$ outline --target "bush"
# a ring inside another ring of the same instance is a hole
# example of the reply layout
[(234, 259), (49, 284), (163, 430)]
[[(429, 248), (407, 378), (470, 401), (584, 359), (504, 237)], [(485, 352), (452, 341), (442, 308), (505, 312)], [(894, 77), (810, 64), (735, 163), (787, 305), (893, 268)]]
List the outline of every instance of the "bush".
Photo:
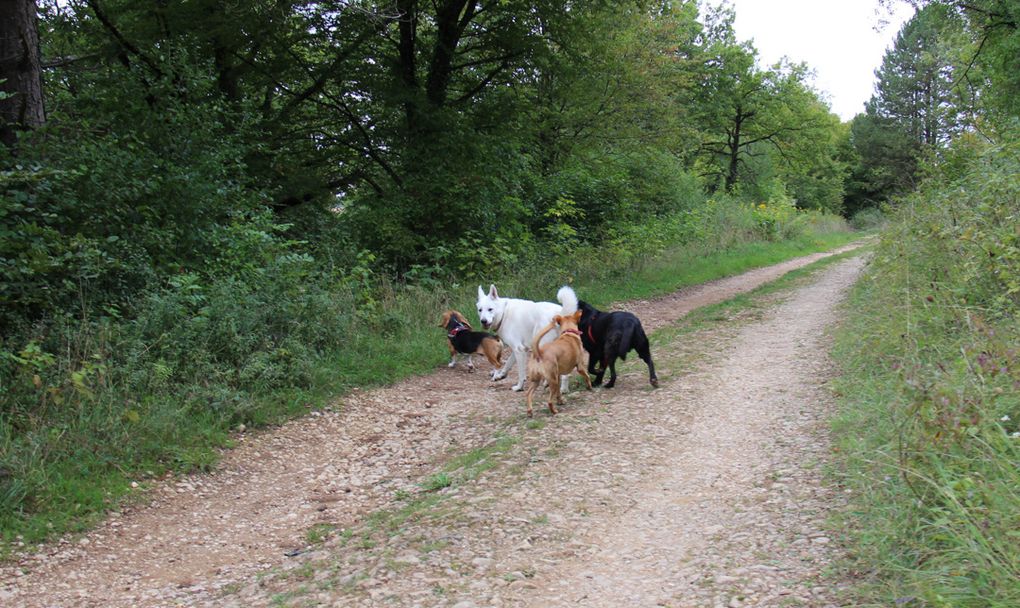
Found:
[(282, 227), (274, 225), (266, 210), (262, 194), (246, 185), (240, 147), (207, 117), (192, 111), (186, 118), (169, 113), (164, 119), (131, 132), (112, 126), (100, 136), (82, 135), (80, 139), (65, 138), (57, 150), (47, 149), (47, 132), (39, 131), (24, 147), (39, 156), (24, 155), (16, 164), (9, 158), (0, 167), (0, 294), (0, 332), (9, 334), (16, 326), (72, 310), (91, 314), (111, 307), (130, 308), (138, 293), (156, 288), (170, 276), (184, 272), (223, 276), (259, 266), (279, 252), (275, 237)]
[(868, 231), (877, 230), (885, 227), (888, 222), (886, 214), (876, 207), (869, 207), (856, 212), (850, 219), (850, 224), (855, 230), (864, 231)]

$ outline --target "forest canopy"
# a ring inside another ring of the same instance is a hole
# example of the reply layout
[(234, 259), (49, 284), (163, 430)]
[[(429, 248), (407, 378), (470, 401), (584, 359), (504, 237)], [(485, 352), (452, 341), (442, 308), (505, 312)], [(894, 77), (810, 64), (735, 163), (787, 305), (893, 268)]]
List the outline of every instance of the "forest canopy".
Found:
[[(692, 210), (715, 192), (751, 202), (783, 199), (803, 209), (841, 210), (847, 132), (809, 83), (804, 65), (760, 66), (753, 47), (736, 39), (730, 9), (700, 9), (696, 2), (537, 2), (461, 0), (376, 2), (210, 1), (143, 3), (120, 0), (38, 2), (37, 120), (6, 112), (0, 181), (5, 203), (1, 324), (79, 304), (84, 284), (90, 306), (119, 305), (183, 272), (205, 276), (242, 275), (289, 251), (347, 268), (370, 257), (374, 268), (403, 273), (420, 266), (469, 271), (513, 263), (536, 247), (570, 247), (611, 240), (635, 227)], [(14, 91), (4, 104), (26, 100)], [(15, 2), (31, 13), (33, 2)]]

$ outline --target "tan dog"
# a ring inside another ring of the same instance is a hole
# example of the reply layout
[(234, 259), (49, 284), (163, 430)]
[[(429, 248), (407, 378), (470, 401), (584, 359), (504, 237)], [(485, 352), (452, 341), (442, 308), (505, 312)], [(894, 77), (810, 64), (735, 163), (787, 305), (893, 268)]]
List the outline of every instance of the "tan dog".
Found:
[[(544, 380), (549, 388), (549, 397), (548, 406), (551, 414), (557, 414), (555, 404), (564, 404), (559, 378), (575, 369), (584, 379), (588, 389), (592, 389), (592, 382), (585, 368), (587, 361), (586, 352), (583, 348), (578, 323), (582, 313), (578, 311), (572, 314), (554, 316), (552, 321), (532, 339), (532, 354), (528, 361), (527, 372), (528, 385), (526, 396), (529, 417), (533, 416), (533, 403), (534, 393)], [(542, 347), (540, 344), (542, 337), (558, 325), (560, 329), (560, 335), (553, 341)]]
[(499, 338), (489, 333), (472, 331), (472, 328), (462, 314), (455, 310), (447, 310), (443, 315), (439, 326), (447, 330), (448, 345), (451, 357), (448, 367), (455, 367), (457, 354), (459, 353), (467, 355), (468, 370), (474, 371), (472, 355), (476, 353), (483, 354), (492, 365), (497, 369), (501, 367), (503, 346)]

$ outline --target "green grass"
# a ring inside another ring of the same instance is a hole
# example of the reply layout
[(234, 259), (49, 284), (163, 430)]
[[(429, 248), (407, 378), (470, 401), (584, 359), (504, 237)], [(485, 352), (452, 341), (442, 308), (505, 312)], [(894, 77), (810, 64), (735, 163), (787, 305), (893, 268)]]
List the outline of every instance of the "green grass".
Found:
[(336, 525), (325, 523), (320, 523), (314, 525), (307, 530), (305, 534), (305, 541), (310, 545), (320, 544), (326, 541), (336, 530)]
[(695, 247), (673, 251), (649, 261), (636, 271), (629, 274), (628, 280), (610, 284), (593, 285), (595, 296), (589, 296), (594, 305), (606, 305), (613, 302), (651, 297), (717, 279), (738, 274), (756, 268), (767, 266), (812, 253), (834, 249), (857, 239), (859, 235), (852, 233), (834, 233), (781, 242), (758, 242), (739, 245), (725, 251), (706, 253)]
[(670, 342), (681, 336), (712, 326), (720, 322), (728, 322), (738, 315), (765, 309), (768, 305), (767, 296), (787, 292), (795, 286), (805, 282), (822, 269), (850, 258), (862, 255), (873, 248), (866, 245), (853, 251), (827, 256), (801, 268), (793, 270), (748, 292), (734, 296), (724, 301), (700, 307), (686, 314), (681, 322), (662, 328), (654, 333), (658, 341)]
[(834, 355), (844, 372), (836, 386), (842, 405), (834, 426), (838, 459), (834, 481), (848, 491), (849, 504), (835, 523), (850, 554), (843, 567), (856, 575), (853, 605), (963, 608), (1020, 606), (1020, 357), (1016, 348), (1020, 341), (1020, 256), (1016, 248), (1020, 163), (1014, 150), (1008, 155), (991, 154), (945, 184), (938, 180), (905, 201), (876, 248), (873, 262), (850, 296), (844, 328), (838, 334)]
[[(248, 428), (276, 424), (330, 404), (351, 389), (377, 386), (436, 369), (448, 358), (442, 331), (436, 327), (441, 310), (454, 307), (473, 317), (475, 283), (431, 288), (383, 284), (373, 287), (369, 299), (346, 301), (326, 294), (307, 296), (314, 312), (297, 313), (324, 319), (319, 333), (311, 323), (305, 341), (317, 340), (317, 333), (327, 334), (318, 352), (301, 346), (300, 339), (275, 354), (291, 371), (275, 381), (269, 374), (281, 372), (268, 363), (264, 369), (245, 363), (245, 370), (209, 368), (178, 385), (152, 385), (151, 394), (137, 393), (124, 375), (97, 373), (88, 389), (58, 388), (75, 407), (46, 403), (27, 418), (9, 419), (0, 413), (0, 471), (15, 471), (15, 476), (0, 480), (0, 554), (65, 533), (82, 531), (133, 495), (132, 482), (144, 483), (167, 473), (208, 469), (215, 463), (220, 449), (231, 447), (231, 433), (242, 423)], [(503, 295), (548, 300), (562, 283), (571, 282), (581, 297), (597, 305), (667, 293), (676, 289), (841, 245), (857, 238), (855, 233), (838, 232), (781, 242), (743, 243), (720, 251), (716, 246), (686, 245), (617, 267), (586, 252), (570, 258), (545, 260), (512, 276), (493, 277)], [(117, 336), (98, 335), (81, 338), (98, 351), (118, 351)], [(250, 385), (227, 384), (217, 374), (251, 373)], [(222, 315), (237, 314), (235, 302), (224, 300)], [(138, 357), (150, 355), (153, 344), (139, 343), (138, 352)], [(210, 294), (207, 307), (215, 317), (218, 303)], [(478, 475), (485, 463), (464, 465)], [(209, 353), (223, 348), (218, 341), (209, 342)], [(196, 330), (194, 339), (205, 339), (209, 331)], [(245, 340), (248, 334), (242, 332), (232, 339)], [(165, 374), (176, 373), (169, 362)], [(138, 373), (150, 373), (147, 363)], [(157, 302), (159, 306), (183, 305)]]

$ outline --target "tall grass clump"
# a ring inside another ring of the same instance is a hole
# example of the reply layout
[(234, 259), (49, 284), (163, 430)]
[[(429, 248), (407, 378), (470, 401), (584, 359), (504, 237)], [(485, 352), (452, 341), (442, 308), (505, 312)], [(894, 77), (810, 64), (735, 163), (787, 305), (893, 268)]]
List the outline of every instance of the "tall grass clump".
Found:
[(869, 269), (852, 296), (849, 316), (835, 351), (846, 372), (839, 386), (844, 405), (836, 427), (842, 459), (842, 482), (854, 492), (846, 514), (855, 569), (862, 573), (861, 604), (954, 607), (1020, 606), (1020, 148), (1015, 144), (985, 149), (962, 142), (954, 152), (972, 161), (945, 164), (916, 193), (903, 201), (884, 232)]

